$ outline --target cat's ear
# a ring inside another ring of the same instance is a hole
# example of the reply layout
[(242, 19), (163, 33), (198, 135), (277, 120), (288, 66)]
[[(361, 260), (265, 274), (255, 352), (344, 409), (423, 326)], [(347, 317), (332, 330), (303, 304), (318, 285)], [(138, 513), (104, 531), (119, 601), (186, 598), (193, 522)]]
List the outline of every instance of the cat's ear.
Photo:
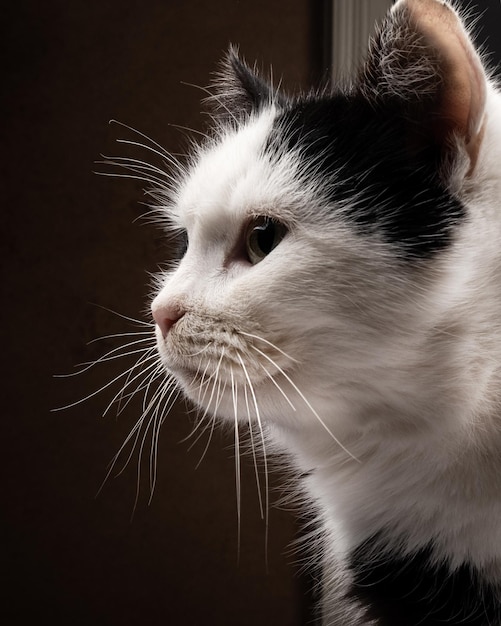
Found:
[(457, 150), (459, 145), (470, 161), (470, 172), (474, 169), (483, 134), (486, 97), (486, 77), (481, 61), (461, 20), (448, 2), (441, 0), (399, 0), (394, 6), (373, 43), (361, 78), (362, 84), (371, 96), (386, 102), (392, 102), (403, 111), (417, 126), (416, 136), (420, 133), (423, 141), (432, 140), (445, 153)]
[(215, 80), (212, 85), (213, 94), (208, 100), (215, 109), (219, 117), (240, 121), (254, 112), (257, 112), (274, 102), (279, 104), (283, 97), (269, 83), (259, 76), (256, 70), (251, 68), (240, 57), (237, 50), (234, 46), (230, 46), (221, 64)]

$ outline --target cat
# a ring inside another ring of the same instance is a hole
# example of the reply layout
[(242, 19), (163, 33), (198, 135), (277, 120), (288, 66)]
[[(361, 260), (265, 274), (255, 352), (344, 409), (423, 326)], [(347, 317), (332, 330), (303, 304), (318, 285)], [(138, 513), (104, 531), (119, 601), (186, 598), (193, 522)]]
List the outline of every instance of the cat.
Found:
[(322, 558), (321, 623), (330, 626), (427, 626), (445, 624), (501, 625), (501, 144), (501, 94), (472, 41), (457, 4), (436, 0), (397, 0), (370, 44), (366, 60), (353, 81), (290, 98), (272, 86), (230, 48), (213, 89), (214, 128), (184, 165), (174, 161), (170, 180), (154, 191), (165, 227), (187, 238), (180, 259), (159, 277), (151, 308), (166, 395), (174, 384), (203, 414), (242, 428), (249, 424), (264, 458), (273, 453), (285, 455), (298, 477), (298, 489), (316, 513), (320, 532), (314, 543)]

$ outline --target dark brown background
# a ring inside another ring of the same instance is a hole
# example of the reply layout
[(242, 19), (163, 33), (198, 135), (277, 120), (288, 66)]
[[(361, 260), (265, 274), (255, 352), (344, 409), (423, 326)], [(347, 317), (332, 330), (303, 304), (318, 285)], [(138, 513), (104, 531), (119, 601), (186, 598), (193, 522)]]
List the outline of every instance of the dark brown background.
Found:
[[(177, 410), (165, 423), (160, 442), (159, 474), (155, 496), (148, 507), (145, 481), (134, 519), (130, 521), (135, 495), (135, 461), (95, 499), (108, 464), (141, 412), (137, 402), (118, 418), (99, 418), (112, 394), (110, 390), (62, 413), (49, 410), (77, 400), (112, 379), (123, 367), (113, 362), (74, 379), (54, 379), (53, 374), (71, 372), (77, 363), (95, 359), (116, 343), (85, 344), (96, 337), (131, 330), (126, 322), (95, 304), (135, 317), (141, 316), (147, 297), (148, 276), (169, 253), (159, 230), (133, 222), (143, 212), (140, 182), (102, 178), (91, 173), (101, 152), (121, 153), (114, 139), (128, 135), (108, 122), (112, 117), (138, 128), (174, 152), (185, 150), (187, 138), (168, 123), (203, 129), (207, 119), (199, 114), (201, 92), (180, 82), (206, 85), (229, 41), (238, 43), (245, 56), (268, 68), (271, 63), (287, 88), (306, 87), (322, 73), (322, 2), (309, 0), (241, 1), (81, 0), (40, 2), (33, 0), (2, 6), (2, 151), (2, 266), (3, 394), (2, 457), (5, 461), (2, 483), (2, 592), (0, 623), (11, 625), (41, 623), (83, 625), (300, 625), (311, 620), (310, 579), (300, 574), (288, 549), (299, 528), (291, 512), (273, 508), (270, 516), (268, 566), (264, 554), (265, 531), (259, 513), (251, 463), (244, 459), (242, 524), (239, 559), (232, 436), (217, 433), (200, 468), (195, 470), (206, 440), (189, 450), (190, 442), (179, 443), (191, 430), (190, 419)], [(499, 24), (499, 6), (494, 1), (486, 24)]]
[(186, 136), (169, 123), (203, 129), (208, 117), (199, 114), (202, 92), (180, 81), (205, 85), (230, 41), (238, 44), (247, 58), (281, 73), (288, 88), (305, 87), (318, 75), (321, 46), (321, 3), (302, 0), (263, 1), (81, 0), (35, 1), (3, 5), (2, 66), (2, 232), (3, 396), (2, 457), (6, 462), (2, 483), (2, 590), (6, 595), (0, 606), (0, 623), (12, 625), (39, 623), (83, 625), (300, 624), (306, 622), (308, 581), (297, 574), (296, 557), (287, 553), (298, 527), (289, 511), (271, 510), (267, 567), (265, 559), (265, 530), (259, 512), (251, 462), (244, 460), (241, 543), (238, 557), (234, 459), (231, 434), (217, 433), (201, 466), (195, 470), (205, 445), (205, 437), (190, 451), (190, 442), (181, 443), (193, 424), (180, 410), (171, 414), (162, 430), (157, 490), (149, 508), (146, 476), (134, 519), (130, 521), (135, 495), (136, 459), (119, 479), (110, 481), (96, 500), (96, 494), (110, 461), (141, 412), (138, 402), (119, 417), (99, 418), (113, 393), (109, 390), (70, 410), (51, 413), (50, 409), (79, 399), (115, 377), (124, 366), (114, 362), (72, 379), (53, 379), (54, 374), (72, 372), (75, 364), (97, 358), (117, 343), (85, 344), (98, 336), (133, 330), (126, 322), (94, 304), (140, 318), (147, 300), (149, 276), (169, 254), (160, 230), (133, 222), (144, 211), (142, 185), (134, 181), (101, 178), (92, 173), (101, 152), (147, 157), (125, 150), (113, 140), (132, 135), (109, 123), (111, 117), (136, 127), (175, 153), (186, 149)]

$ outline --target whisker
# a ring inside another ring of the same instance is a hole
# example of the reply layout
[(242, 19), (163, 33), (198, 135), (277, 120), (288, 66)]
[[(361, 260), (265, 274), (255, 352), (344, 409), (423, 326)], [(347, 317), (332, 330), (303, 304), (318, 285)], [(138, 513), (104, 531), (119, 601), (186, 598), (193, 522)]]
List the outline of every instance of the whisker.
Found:
[(75, 372), (64, 374), (60, 374), (54, 375), (54, 378), (68, 378), (80, 375), (91, 369), (93, 367), (100, 363), (120, 358), (141, 352), (148, 351), (152, 348), (145, 347), (137, 350), (111, 356), (114, 353), (140, 343), (150, 342), (151, 338), (149, 337), (117, 347), (104, 354), (104, 355), (93, 361), (81, 363), (75, 366), (82, 368)]
[(291, 361), (299, 364), (301, 362), (296, 359), (285, 352), (277, 346), (268, 340), (264, 338), (254, 334), (244, 332), (240, 330), (238, 333), (251, 338), (256, 339), (268, 345)]
[[(85, 370), (81, 370), (79, 373), (86, 371), (95, 365), (105, 362), (113, 361), (114, 360), (137, 354), (142, 353), (151, 353), (155, 348), (151, 346), (149, 347), (144, 347), (119, 354), (111, 355), (111, 352), (115, 352), (119, 349), (123, 349), (128, 346), (122, 346), (119, 348), (115, 349), (106, 355), (104, 355), (98, 359), (87, 364), (81, 364), (89, 366)], [(136, 343), (141, 343), (139, 342), (133, 342)], [(141, 340), (142, 342), (146, 340)]]
[(132, 132), (142, 137), (155, 146), (160, 150), (161, 154), (166, 158), (170, 157), (169, 153), (158, 143), (144, 133), (124, 123), (114, 119), (112, 119), (108, 122), (111, 124), (113, 123), (126, 128)]
[[(143, 369), (126, 383), (118, 393), (117, 392), (111, 401), (110, 401), (103, 414), (103, 417), (107, 415), (111, 407), (117, 400), (124, 391), (126, 387), (130, 385), (141, 376), (143, 376), (150, 370), (154, 367), (156, 368), (158, 365), (156, 361), (152, 363), (147, 367)], [(127, 371), (129, 374), (131, 369), (136, 369), (138, 365), (137, 362), (134, 366)]]
[(131, 369), (136, 368), (136, 364), (130, 368), (115, 377), (110, 381), (93, 392), (84, 397), (79, 400), (69, 404), (62, 407), (58, 407), (51, 409), (52, 412), (56, 412), (68, 409), (78, 405), (88, 400), (102, 392), (109, 387), (125, 376), (127, 376)]
[[(209, 361), (206, 365), (206, 366), (202, 375), (200, 384), (199, 385), (197, 404), (198, 405), (200, 406), (204, 399), (207, 392), (207, 389), (205, 377), (210, 364)], [(202, 390), (205, 385), (206, 388), (203, 396), (201, 397)]]
[(136, 446), (140, 431), (145, 418), (144, 412), (142, 415), (132, 428), (125, 440), (109, 464), (108, 470), (96, 494), (96, 498), (99, 496), (113, 471), (123, 451), (126, 447), (131, 439), (135, 436), (135, 440), (127, 459), (121, 470), (116, 475), (116, 477), (120, 476), (127, 466), (131, 459)]
[(150, 478), (149, 483), (150, 493), (148, 501), (148, 506), (150, 506), (152, 501), (156, 485), (157, 477), (158, 449), (162, 416), (157, 405), (157, 407), (154, 412), (154, 418), (151, 442), (149, 465), (149, 476)]
[(218, 390), (215, 405), (213, 412), (214, 415), (217, 415), (217, 412), (221, 403), (223, 397), (226, 390), (227, 382), (225, 379), (223, 387), (221, 390), (221, 378), (218, 383)]
[(262, 500), (261, 486), (258, 469), (254, 439), (253, 427), (252, 423), (249, 403), (247, 389), (247, 385), (244, 386), (244, 396), (246, 407), (248, 419), (250, 439), (251, 443), (251, 448), (254, 466), (256, 483), (258, 495), (258, 499), (260, 511), (261, 519), (265, 520), (264, 519), (263, 498)]
[[(169, 391), (169, 385), (166, 385), (165, 391), (159, 400), (155, 412), (156, 416), (152, 436), (152, 445), (150, 455), (150, 497), (148, 503), (150, 506), (155, 489), (157, 477), (158, 445), (161, 426), (164, 422), (165, 418), (169, 413), (180, 394), (180, 390), (174, 385), (170, 387), (170, 394)], [(163, 409), (162, 402), (164, 403)], [(166, 395), (167, 399), (165, 400)]]
[(217, 419), (217, 412), (223, 397), (226, 386), (226, 382), (225, 380), (223, 388), (221, 391), (221, 377), (217, 381), (218, 389), (214, 408), (212, 412), (211, 427), (209, 435), (208, 440), (205, 447), (201, 457), (196, 467), (197, 470), (205, 457), (206, 454), (212, 439), (213, 434)]
[(251, 393), (256, 414), (256, 418), (259, 428), (263, 453), (263, 461), (265, 484), (265, 559), (267, 565), (268, 557), (268, 538), (269, 516), (269, 481), (265, 439), (263, 427), (258, 404), (254, 389), (248, 372), (241, 355), (238, 352), (237, 355), (241, 365)]
[[(201, 403), (202, 404), (206, 394), (210, 380), (214, 377), (214, 373), (210, 375), (206, 381), (205, 377), (210, 364), (208, 362), (202, 375), (202, 379), (198, 386), (198, 396), (195, 409), (199, 415)], [(182, 443), (187, 441), (192, 438), (202, 425), (203, 423), (203, 418), (207, 413), (208, 408), (203, 415), (202, 419), (198, 420), (195, 426), (192, 430), (186, 437), (181, 440)], [(191, 385), (195, 382), (197, 376), (200, 369), (201, 364), (201, 360), (200, 360), (196, 375), (193, 379)], [(200, 437), (197, 437), (189, 449), (193, 447)], [(205, 390), (203, 396), (201, 396), (203, 387), (205, 387)], [(201, 434), (205, 433), (205, 429), (203, 429)]]
[(88, 346), (99, 341), (103, 341), (106, 339), (119, 339), (123, 337), (135, 337), (141, 335), (150, 335), (151, 339), (151, 330), (135, 330), (129, 333), (115, 333), (111, 335), (102, 335), (102, 337), (97, 337), (87, 342)]
[(110, 308), (97, 303), (89, 303), (91, 304), (123, 319), (132, 322), (141, 326), (146, 326), (150, 328), (150, 329), (154, 329), (155, 325), (152, 321), (148, 322), (130, 317), (120, 313)]
[(202, 360), (200, 359), (198, 364), (197, 369), (193, 378), (190, 383), (190, 386), (194, 384), (196, 380), (199, 375), (200, 369), (202, 364)]
[[(148, 397), (150, 390), (151, 386), (155, 380), (157, 378), (164, 375), (165, 371), (161, 363), (158, 363), (158, 366), (147, 379), (144, 379), (144, 382), (138, 387), (137, 391), (145, 389), (145, 392), (143, 396), (142, 408), (143, 412), (149, 404)], [(171, 376), (167, 375), (163, 382), (162, 386), (172, 384), (174, 379)], [(153, 393), (156, 393), (156, 389)]]
[(148, 162), (134, 158), (122, 156), (108, 156), (103, 154), (102, 157), (105, 161), (98, 161), (95, 163), (107, 164), (125, 167), (136, 167), (147, 170), (166, 178), (176, 180), (166, 171)]
[(181, 395), (181, 389), (178, 388), (176, 382), (173, 378), (170, 382), (170, 384), (174, 385), (176, 393), (174, 397), (170, 400), (170, 405), (165, 407), (162, 413), (162, 418), (160, 424), (160, 426), (162, 426), (170, 411)]
[(93, 173), (100, 176), (110, 177), (117, 178), (125, 178), (133, 180), (138, 180), (152, 184), (158, 184), (158, 182), (149, 178), (145, 176), (141, 176), (129, 174), (121, 174), (113, 172), (101, 172), (96, 170)]
[(198, 470), (204, 459), (211, 443), (217, 420), (217, 416), (214, 414), (211, 418), (209, 425), (197, 438), (190, 448), (190, 450), (193, 446), (210, 427), (209, 436), (201, 456), (198, 462), (195, 467), (195, 470)]
[(162, 376), (163, 372), (162, 365), (157, 365), (159, 366), (148, 375), (145, 370), (141, 370), (145, 375), (142, 381), (140, 381), (136, 388), (124, 394), (126, 388), (124, 384), (118, 403), (117, 412), (116, 414), (117, 418), (122, 414), (128, 405), (137, 394), (143, 390), (145, 390), (143, 401), (142, 410), (145, 410), (148, 395), (151, 385)]
[(144, 380), (139, 383), (137, 387), (130, 391), (122, 394), (119, 401), (120, 405), (117, 409), (116, 416), (117, 419), (122, 415), (134, 397), (145, 389), (147, 390), (146, 393), (148, 393), (151, 386), (161, 378), (163, 372), (155, 370), (150, 375), (146, 375)]
[(136, 493), (132, 512), (131, 519), (132, 519), (136, 511), (140, 493), (141, 477), (142, 461), (144, 448), (148, 433), (153, 422), (155, 421), (156, 411), (153, 412), (146, 425), (142, 439), (140, 444), (138, 453), (137, 470), (136, 489)]
[(264, 366), (261, 362), (260, 364), (261, 368), (262, 368), (268, 377), (285, 399), (293, 410), (294, 411), (296, 411), (296, 408), (287, 395), (275, 379), (270, 373)]
[(170, 127), (191, 133), (197, 134), (205, 138), (206, 139), (210, 139), (209, 135), (199, 130), (180, 125), (171, 123), (168, 123)]
[[(131, 391), (130, 390), (125, 393), (125, 384), (122, 388), (122, 399), (128, 398), (127, 403), (129, 402), (131, 398), (141, 391), (148, 388), (156, 379), (162, 377), (165, 372), (161, 364), (158, 364), (157, 370), (156, 368), (148, 375), (145, 370), (141, 370), (145, 375), (144, 379), (138, 383), (137, 387)], [(137, 367), (141, 367), (142, 363), (137, 365)], [(144, 400), (143, 402), (143, 409), (144, 407)], [(122, 410), (121, 408), (120, 412), (121, 414)]]
[(132, 332), (124, 333), (119, 333), (101, 336), (91, 340), (87, 342), (87, 346), (92, 344), (103, 340), (119, 338), (130, 336), (146, 335), (150, 335), (150, 338), (153, 339), (151, 336), (151, 331), (136, 331)]
[(134, 441), (129, 454), (121, 470), (117, 473), (115, 477), (119, 476), (124, 472), (130, 461), (135, 451), (142, 427), (147, 416), (153, 407), (157, 408), (156, 401), (166, 393), (166, 388), (168, 389), (170, 381), (168, 381), (165, 386), (157, 390), (151, 399), (148, 405), (143, 412), (141, 416), (132, 429), (117, 453), (113, 458), (111, 463), (110, 468), (100, 489), (101, 490), (114, 468), (120, 457), (122, 452), (134, 436)]
[(181, 174), (185, 174), (185, 170), (180, 162), (175, 158), (173, 154), (166, 152), (160, 152), (156, 150), (150, 146), (137, 142), (129, 140), (121, 139), (116, 139), (117, 143), (127, 144), (142, 148), (148, 150), (166, 160), (166, 164), (169, 166), (175, 166)]
[(192, 357), (199, 356), (199, 355), (204, 353), (212, 344), (213, 346), (213, 342), (208, 342), (203, 348), (197, 352), (190, 354), (189, 354), (186, 356), (190, 358)]
[[(103, 160), (94, 161), (97, 164), (110, 166), (124, 169), (140, 175), (147, 174), (153, 183), (157, 183), (161, 189), (175, 187), (178, 183), (179, 174), (176, 176), (168, 172), (168, 168), (172, 165), (168, 162), (164, 164), (166, 169), (162, 169), (150, 163), (138, 159), (121, 156), (112, 156), (102, 155)], [(148, 192), (152, 197), (156, 197), (155, 193), (158, 191), (155, 186), (154, 189)]]
[(232, 390), (232, 399), (233, 403), (235, 427), (234, 431), (235, 457), (235, 470), (237, 509), (237, 542), (238, 546), (237, 551), (237, 558), (239, 562), (240, 556), (241, 534), (241, 478), (240, 455), (239, 427), (238, 422), (238, 388), (235, 383), (233, 371), (231, 367), (230, 372)]
[[(207, 381), (208, 383), (213, 377), (213, 382), (211, 394), (208, 401), (207, 406), (196, 427), (189, 436), (192, 437), (201, 424), (203, 424), (206, 417), (209, 411), (216, 388), (218, 380), (220, 367), (222, 360), (224, 356), (224, 346), (215, 371)], [(202, 433), (198, 436), (190, 446), (190, 451), (203, 435), (206, 431), (208, 427), (203, 429)], [(196, 467), (200, 464), (201, 460)], [(202, 398), (202, 403), (204, 398)]]
[(284, 377), (298, 394), (322, 426), (331, 437), (340, 447), (344, 451), (354, 460), (359, 463), (362, 462), (354, 456), (335, 436), (315, 410), (311, 404), (290, 377), (267, 355), (260, 350), (255, 346), (250, 346), (273, 365)]

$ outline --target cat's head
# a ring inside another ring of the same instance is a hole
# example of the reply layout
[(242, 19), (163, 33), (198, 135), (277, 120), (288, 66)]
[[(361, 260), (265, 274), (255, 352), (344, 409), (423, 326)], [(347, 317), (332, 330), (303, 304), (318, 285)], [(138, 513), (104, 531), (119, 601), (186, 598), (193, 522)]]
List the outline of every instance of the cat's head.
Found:
[(341, 434), (354, 425), (361, 428), (372, 407), (391, 402), (408, 411), (432, 390), (436, 371), (426, 367), (431, 357), (441, 368), (440, 357), (422, 355), (444, 330), (449, 308), (467, 274), (467, 262), (456, 248), (462, 229), (471, 217), (463, 193), (475, 176), (482, 139), (487, 82), (481, 62), (459, 18), (447, 3), (431, 0), (399, 0), (370, 46), (366, 63), (350, 86), (292, 98), (279, 93), (229, 50), (214, 99), (219, 109), (215, 134), (200, 147), (166, 203), (165, 219), (187, 235), (188, 247), (182, 259), (161, 277), (153, 307), (160, 358), (192, 401), (206, 411), (229, 419), (279, 425), (292, 429), (318, 428)]

